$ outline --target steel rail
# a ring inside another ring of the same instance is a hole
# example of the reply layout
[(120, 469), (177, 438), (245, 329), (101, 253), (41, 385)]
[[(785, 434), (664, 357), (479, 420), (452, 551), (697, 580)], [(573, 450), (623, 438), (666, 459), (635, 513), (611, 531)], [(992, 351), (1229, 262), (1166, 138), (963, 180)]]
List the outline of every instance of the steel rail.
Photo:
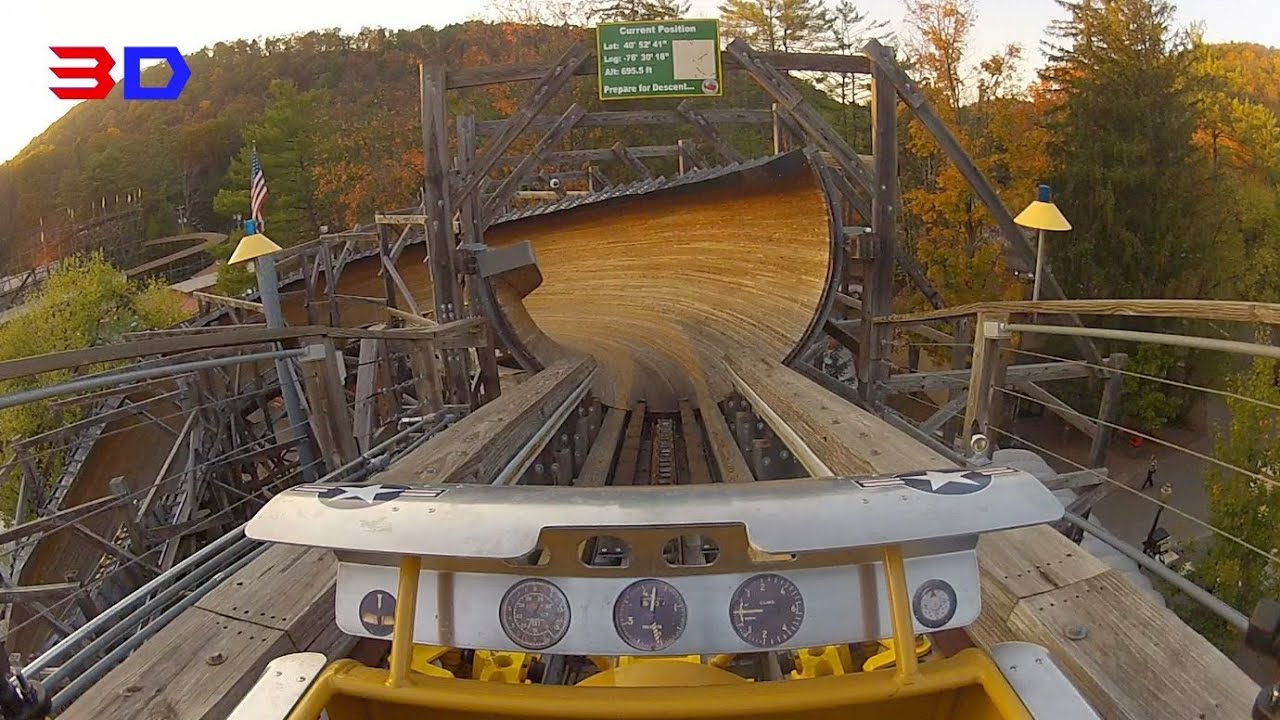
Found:
[(165, 377), (186, 372), (260, 361), (289, 359), (306, 355), (307, 351), (303, 349), (289, 349), (210, 359), (168, 366), (123, 372), (111, 375), (101, 375), (46, 387), (0, 396), (0, 410), (61, 395), (89, 391), (136, 381)]

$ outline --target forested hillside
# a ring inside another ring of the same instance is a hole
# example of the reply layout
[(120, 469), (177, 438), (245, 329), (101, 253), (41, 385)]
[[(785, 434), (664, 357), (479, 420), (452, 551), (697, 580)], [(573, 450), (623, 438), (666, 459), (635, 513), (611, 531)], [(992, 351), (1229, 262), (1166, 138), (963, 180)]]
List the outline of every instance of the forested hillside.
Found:
[[(1074, 296), (1191, 296), (1277, 298), (1280, 272), (1280, 51), (1247, 44), (1210, 45), (1172, 25), (1173, 6), (1162, 0), (1110, 0), (1102, 4), (1061, 0), (1063, 19), (1045, 30), (1052, 52), (1048, 67), (1035, 74), (1016, 45), (988, 58), (971, 51), (976, 18), (971, 0), (904, 0), (906, 19), (895, 38), (846, 0), (730, 0), (721, 9), (726, 35), (746, 37), (759, 49), (856, 53), (869, 35), (888, 40), (1014, 210), (1027, 203), (1037, 182), (1052, 182), (1057, 199), (1078, 230), (1050, 247), (1056, 273)], [(0, 253), (29, 244), (41, 221), (58, 224), (106, 199), (141, 196), (151, 237), (190, 228), (227, 231), (247, 208), (249, 152), (256, 144), (271, 188), (266, 214), (274, 239), (286, 244), (313, 237), (321, 226), (346, 227), (381, 210), (415, 203), (421, 164), (417, 63), (439, 57), (458, 67), (552, 59), (591, 30), (562, 23), (591, 21), (566, 3), (515, 3), (518, 22), (469, 22), (440, 29), (319, 31), (281, 38), (220, 43), (189, 58), (193, 77), (178, 102), (128, 104), (119, 97), (79, 105), (0, 169)], [(991, 220), (925, 131), (907, 122), (901, 148), (905, 247), (919, 258), (949, 304), (1021, 294), (1025, 289), (1006, 268)], [(810, 95), (859, 152), (869, 152), (864, 85), (842, 76), (804, 76)], [(529, 85), (516, 83), (451, 93), (451, 113), (496, 119), (512, 112)], [(669, 128), (575, 129), (569, 147), (672, 142)], [(768, 100), (749, 77), (730, 75), (723, 100), (699, 102), (727, 107), (768, 107)], [(581, 77), (550, 113), (574, 101), (599, 110), (593, 79)], [(766, 137), (757, 128), (735, 127), (730, 137), (745, 153), (765, 150)], [(610, 12), (666, 12), (680, 3), (615, 2)], [(609, 109), (671, 106), (671, 102), (609, 102)]]
[[(324, 30), (268, 40), (220, 43), (188, 58), (193, 75), (180, 100), (166, 103), (125, 103), (118, 87), (107, 101), (80, 104), (0, 169), (0, 247), (23, 243), (44, 216), (46, 223), (66, 216), (64, 207), (84, 212), (95, 203), (141, 188), (153, 236), (175, 231), (183, 205), (193, 228), (225, 230), (234, 212), (247, 212), (247, 192), (224, 198), (223, 207), (215, 207), (215, 198), (222, 187), (247, 191), (248, 148), (256, 142), (272, 195), (267, 211), (275, 235), (285, 243), (312, 236), (319, 225), (348, 225), (378, 209), (414, 203), (422, 161), (417, 63), (426, 58), (443, 57), (457, 67), (554, 59), (578, 38), (589, 38), (590, 31), (510, 23), (469, 22), (440, 29), (366, 30), (352, 36)], [(502, 117), (514, 110), (529, 84), (512, 84), (451, 93), (451, 114), (472, 113), (482, 120)], [(763, 91), (746, 80), (728, 83), (721, 106), (768, 108)], [(555, 112), (574, 100), (598, 110), (593, 79), (583, 78), (548, 111)], [(599, 130), (577, 130), (569, 142), (580, 147), (599, 146)], [(647, 144), (645, 128), (609, 134), (630, 144)], [(739, 138), (745, 149), (762, 150), (764, 136), (755, 131)], [(612, 102), (611, 110), (664, 106), (642, 101)], [(148, 72), (168, 74), (166, 66)]]

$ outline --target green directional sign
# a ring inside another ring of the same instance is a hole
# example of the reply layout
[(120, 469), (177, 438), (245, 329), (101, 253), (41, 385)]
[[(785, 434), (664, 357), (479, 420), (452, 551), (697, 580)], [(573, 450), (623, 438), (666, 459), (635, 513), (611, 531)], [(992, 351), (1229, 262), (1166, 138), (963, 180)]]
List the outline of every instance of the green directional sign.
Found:
[(723, 95), (723, 74), (720, 58), (718, 21), (714, 19), (678, 19), (600, 24), (597, 28), (597, 48), (599, 79), (599, 97), (603, 100), (613, 100), (664, 97), (707, 97)]

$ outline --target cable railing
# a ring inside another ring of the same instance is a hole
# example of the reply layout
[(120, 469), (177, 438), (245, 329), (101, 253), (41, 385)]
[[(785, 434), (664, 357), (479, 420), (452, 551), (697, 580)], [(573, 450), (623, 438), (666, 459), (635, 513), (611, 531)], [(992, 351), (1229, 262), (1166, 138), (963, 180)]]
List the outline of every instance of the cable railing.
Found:
[[(1024, 383), (1054, 382), (1049, 373), (1046, 380), (1006, 379), (1013, 366), (1002, 363), (1020, 358), (1047, 366), (1058, 364), (1082, 368), (1096, 377), (1131, 378), (1202, 394), (1216, 402), (1230, 401), (1280, 411), (1280, 404), (1237, 392), (1238, 388), (1212, 387), (1126, 368), (1110, 359), (1098, 363), (1022, 347), (1015, 336), (1071, 336), (1099, 340), (1120, 350), (1127, 344), (1151, 344), (1272, 359), (1280, 358), (1280, 347), (1241, 341), (1215, 325), (1219, 337), (1082, 326), (1053, 325), (1010, 321), (1010, 316), (1065, 312), (1173, 318), (1181, 316), (1191, 320), (1269, 323), (1280, 316), (1280, 305), (1147, 300), (1141, 301), (1077, 301), (1038, 303), (992, 303), (967, 309), (976, 318), (974, 343), (941, 341), (941, 331), (927, 328), (895, 343), (895, 350), (934, 348), (931, 365), (945, 364), (946, 351), (973, 348), (973, 361), (962, 378), (951, 378), (930, 387), (946, 386), (950, 402), (936, 401), (938, 390), (919, 390), (921, 382), (897, 383), (914, 389), (893, 394), (894, 380), (913, 373), (948, 372), (920, 370), (920, 352), (910, 351), (910, 368), (889, 357), (883, 359), (894, 371), (884, 386), (896, 401), (879, 408), (888, 421), (955, 461), (984, 461), (968, 453), (968, 436), (985, 430), (997, 446), (1027, 448), (1063, 472), (1070, 471), (1094, 478), (1093, 487), (1120, 489), (1158, 511), (1151, 530), (1141, 549), (1068, 507), (1064, 521), (1112, 547), (1240, 632), (1248, 626), (1247, 609), (1234, 607), (1188, 578), (1189, 563), (1181, 572), (1164, 564), (1151, 542), (1162, 511), (1205, 531), (1211, 542), (1229, 543), (1265, 563), (1280, 563), (1280, 553), (1239, 532), (1220, 527), (1199, 511), (1175, 505), (1159, 493), (1149, 494), (1102, 469), (1070, 457), (1070, 448), (1054, 448), (1052, 442), (1037, 442), (1015, 430), (1017, 410), (1007, 426), (1002, 413), (993, 412), (1000, 398), (1036, 404), (1065, 418), (1063, 423), (1104, 435), (1105, 445), (1113, 445), (1119, 436), (1154, 446), (1162, 455), (1172, 455), (1264, 489), (1274, 490), (1280, 483), (1265, 466), (1256, 467), (1168, 437), (1158, 430), (1141, 429), (1119, 419), (1117, 409), (1102, 402), (1096, 412), (1082, 410), (1040, 388), (1023, 388)], [(937, 321), (953, 321), (966, 314), (964, 307), (878, 319), (891, 329), (914, 331), (916, 325)], [(929, 412), (929, 423), (911, 417), (923, 414), (910, 408)], [(953, 440), (945, 428), (960, 426), (959, 436)]]

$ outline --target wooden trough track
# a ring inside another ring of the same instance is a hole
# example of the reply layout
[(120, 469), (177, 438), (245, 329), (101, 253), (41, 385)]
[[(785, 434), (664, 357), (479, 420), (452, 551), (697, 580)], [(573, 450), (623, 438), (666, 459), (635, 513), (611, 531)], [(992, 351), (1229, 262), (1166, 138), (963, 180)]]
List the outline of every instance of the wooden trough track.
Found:
[[(120, 477), (129, 492), (145, 489), (153, 483), (178, 439), (177, 430), (187, 418), (176, 401), (164, 401), (146, 406), (147, 411), (166, 420), (169, 430), (140, 415), (130, 415), (107, 423), (85, 458), (82, 468), (61, 504), (66, 509), (111, 496), (110, 480)], [(56, 531), (47, 533), (35, 544), (15, 584), (24, 586), (65, 582), (68, 573), (74, 572), (79, 580), (88, 581), (105, 554), (105, 548), (74, 528), (73, 524), (66, 524)], [(20, 605), (14, 607), (9, 626), (19, 629), (7, 639), (8, 649), (17, 652), (33, 652), (47, 640), (51, 627), (43, 620), (28, 622), (32, 616), (28, 609)], [(124, 522), (124, 506), (89, 515), (77, 524), (109, 542)], [(142, 401), (158, 392), (154, 389), (126, 397), (130, 401)]]
[(719, 400), (731, 389), (715, 358), (725, 353), (743, 352), (781, 359), (802, 339), (821, 301), (831, 252), (825, 200), (805, 156), (796, 152), (759, 167), (676, 189), (626, 196), (497, 225), (485, 235), (490, 245), (499, 247), (527, 239), (532, 244), (544, 282), (519, 304), (511, 293), (499, 295), (505, 313), (526, 346), (545, 364), (562, 356), (565, 349), (594, 355), (603, 369), (594, 389), (606, 406), (628, 408), (643, 400), (651, 412), (679, 412), (679, 399), (695, 397), (703, 385)]
[[(339, 632), (333, 620), (336, 562), (331, 551), (276, 545), (229, 578), (223, 584), (172, 621), (59, 715), (59, 720), (222, 720), (239, 702), (271, 659), (285, 653), (308, 650), (324, 653), (331, 659), (347, 656), (355, 640)], [(565, 360), (531, 377), (425, 443), (376, 476), (377, 482), (406, 484), (475, 482), (503, 465), (571, 393), (595, 364), (589, 357)]]
[[(533, 246), (543, 283), (525, 297), (498, 279), (489, 282), (502, 316), (490, 319), (513, 328), (516, 341), (543, 366), (576, 354), (591, 354), (601, 363), (594, 390), (605, 405), (627, 409), (643, 399), (651, 412), (678, 412), (680, 398), (694, 398), (705, 388), (718, 401), (731, 390), (715, 358), (725, 353), (748, 352), (782, 360), (806, 336), (824, 299), (832, 250), (827, 207), (818, 179), (804, 154), (797, 152), (716, 175), (705, 181), (615, 197), (549, 213), (498, 222), (485, 233), (487, 244), (499, 248), (527, 240)], [(336, 294), (382, 297), (385, 289), (377, 256), (350, 261), (338, 280)], [(429, 307), (432, 289), (423, 245), (413, 245), (400, 256), (396, 266), (420, 306)], [(300, 293), (286, 297), (286, 314), (293, 323), (305, 319)]]

